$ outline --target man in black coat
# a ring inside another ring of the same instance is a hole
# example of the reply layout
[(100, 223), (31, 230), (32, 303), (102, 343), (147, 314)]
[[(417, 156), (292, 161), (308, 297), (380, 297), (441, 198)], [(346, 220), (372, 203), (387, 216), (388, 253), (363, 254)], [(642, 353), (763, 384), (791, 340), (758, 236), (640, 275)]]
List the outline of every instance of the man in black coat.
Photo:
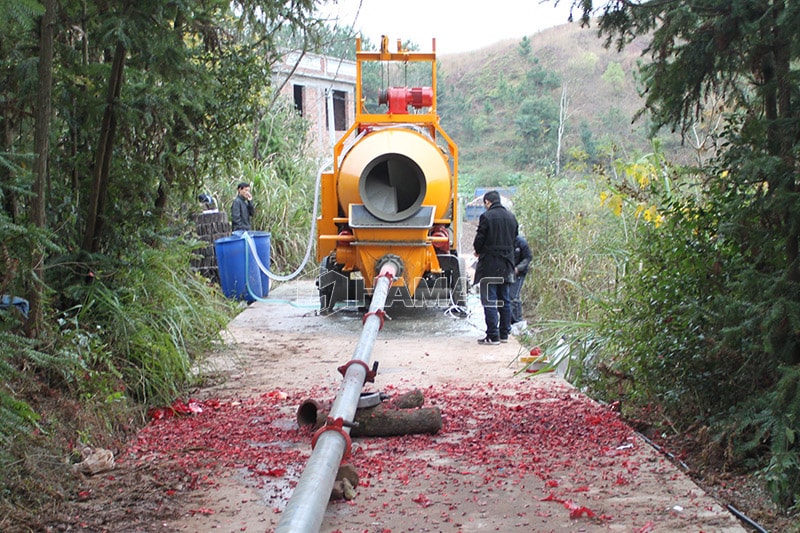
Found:
[(231, 212), (232, 232), (251, 231), (251, 218), (254, 214), (254, 207), (252, 202), (252, 198), (250, 190), (250, 183), (242, 182), (237, 185), (237, 195), (231, 206)]
[(480, 294), (485, 316), (486, 328), (486, 337), (477, 342), (486, 345), (496, 345), (507, 341), (511, 326), (511, 311), (510, 284), (514, 279), (514, 245), (518, 230), (518, 224), (514, 215), (501, 205), (500, 194), (496, 191), (488, 191), (483, 198), (486, 210), (480, 217), (476, 234), (473, 244), (478, 261), (475, 274), (475, 284), (480, 283)]

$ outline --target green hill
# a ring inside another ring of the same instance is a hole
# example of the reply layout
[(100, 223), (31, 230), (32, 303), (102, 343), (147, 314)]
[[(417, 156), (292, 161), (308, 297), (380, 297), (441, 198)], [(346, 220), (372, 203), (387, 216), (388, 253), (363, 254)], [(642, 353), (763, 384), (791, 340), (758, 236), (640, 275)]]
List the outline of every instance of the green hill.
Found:
[[(630, 156), (649, 150), (646, 121), (642, 118), (634, 123), (633, 119), (644, 103), (636, 89), (635, 68), (646, 43), (640, 40), (632, 43), (621, 53), (605, 48), (595, 29), (582, 27), (575, 23), (551, 28), (521, 40), (511, 40), (469, 53), (439, 56), (439, 109), (443, 127), (460, 147), (462, 174), (475, 175), (479, 183), (494, 184), (508, 183), (508, 175), (555, 168), (559, 126), (563, 122), (561, 149), (561, 169), (574, 158), (577, 149), (588, 165), (608, 160), (610, 154), (623, 152)], [(678, 147), (674, 138), (670, 145)]]

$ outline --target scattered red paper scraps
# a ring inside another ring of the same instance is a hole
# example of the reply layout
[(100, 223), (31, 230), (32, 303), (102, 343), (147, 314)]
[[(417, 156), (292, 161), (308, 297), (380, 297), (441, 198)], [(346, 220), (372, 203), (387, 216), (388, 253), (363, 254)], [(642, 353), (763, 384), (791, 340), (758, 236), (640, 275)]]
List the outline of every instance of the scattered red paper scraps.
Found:
[(193, 516), (198, 514), (203, 515), (211, 515), (215, 512), (211, 509), (203, 507), (200, 508), (191, 510), (188, 512)]
[(285, 475), (287, 471), (285, 468), (274, 468), (265, 470), (256, 468), (250, 468), (254, 475), (273, 477), (281, 477)]
[(591, 416), (587, 416), (586, 421), (589, 425), (597, 425), (601, 424), (604, 420), (602, 416), (597, 415), (593, 415)]
[(637, 533), (649, 533), (655, 530), (655, 525), (652, 521), (648, 521), (645, 525), (640, 528), (635, 530), (636, 532)]
[(433, 504), (425, 494), (418, 494), (416, 497), (412, 498), (412, 502), (413, 501), (421, 506), (421, 507), (426, 508), (432, 505)]
[(288, 398), (289, 397), (288, 393), (285, 392), (280, 390), (275, 390), (269, 392), (265, 394), (266, 397), (278, 399), (279, 400), (283, 400)]
[[(564, 387), (546, 394), (522, 381), (502, 384), (432, 386), (422, 390), (426, 405), (440, 407), (443, 415), (443, 429), (435, 435), (412, 434), (393, 437), (354, 439), (351, 462), (360, 474), (359, 488), (384, 487), (387, 478), (414, 491), (420, 479), (442, 480), (439, 494), (450, 511), (457, 509), (461, 497), (475, 498), (476, 504), (484, 500), (484, 491), (503, 490), (506, 486), (529, 482), (531, 476), (542, 481), (528, 489), (536, 491), (558, 488), (568, 492), (586, 490), (601, 482), (600, 475), (610, 464), (617, 470), (607, 478), (606, 488), (625, 475), (632, 479), (638, 466), (628, 461), (635, 450), (619, 447), (635, 439), (632, 429), (621, 421), (618, 414)], [(311, 454), (312, 429), (296, 426), (296, 407), (309, 397), (328, 402), (336, 396), (333, 389), (319, 388), (298, 393), (275, 390), (251, 398), (195, 400), (198, 409), (189, 410), (191, 416), (154, 417), (129, 445), (122, 457), (131, 465), (157, 462), (175, 473), (188, 490), (215, 483), (215, 477), (229, 470), (247, 471), (256, 487), (274, 489), (271, 504), (279, 513)], [(570, 515), (574, 518), (608, 519), (596, 510), (571, 504)], [(415, 491), (413, 501), (423, 508), (433, 505), (425, 492)], [(585, 479), (595, 471), (597, 477)], [(176, 489), (168, 484), (163, 490)], [(592, 416), (600, 422), (592, 425)]]
[(627, 477), (620, 473), (616, 473), (616, 478), (614, 483), (617, 485), (626, 485), (630, 483), (631, 481), (629, 477)]
[(203, 406), (200, 402), (190, 399), (185, 402), (181, 400), (176, 400), (168, 407), (155, 407), (148, 409), (148, 417), (153, 420), (158, 420), (178, 415), (188, 416), (198, 414), (203, 412)]
[[(311, 430), (299, 428), (294, 420), (297, 406), (303, 400), (278, 390), (247, 399), (212, 400), (177, 402), (169, 407), (151, 410), (151, 423), (136, 435), (136, 439), (129, 444), (123, 458), (133, 465), (156, 461), (166, 464), (168, 468), (194, 480), (198, 479), (200, 471), (206, 472), (203, 478), (209, 480), (217, 471), (235, 468), (249, 469), (254, 476), (275, 477), (285, 476), (289, 466), (301, 464), (310, 452)], [(323, 398), (331, 394), (329, 390), (316, 388), (309, 392)], [(188, 488), (196, 488), (198, 483), (189, 483)], [(280, 419), (281, 424), (273, 424)]]
[(544, 501), (551, 501), (561, 503), (564, 507), (570, 511), (570, 519), (578, 519), (583, 517), (584, 515), (588, 518), (598, 518), (601, 520), (610, 520), (611, 517), (604, 515), (599, 516), (589, 508), (585, 506), (580, 506), (569, 500), (556, 497), (552, 492), (546, 497), (541, 500)]
[(583, 506), (575, 506), (564, 504), (570, 511), (570, 518), (581, 518), (585, 514), (589, 518), (595, 518), (595, 513), (587, 507)]

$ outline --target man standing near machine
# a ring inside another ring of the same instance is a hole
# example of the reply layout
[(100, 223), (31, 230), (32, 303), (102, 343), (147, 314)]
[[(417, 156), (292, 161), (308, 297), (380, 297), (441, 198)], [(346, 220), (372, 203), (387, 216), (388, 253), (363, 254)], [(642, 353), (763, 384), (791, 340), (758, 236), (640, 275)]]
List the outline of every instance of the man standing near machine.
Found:
[(522, 235), (518, 234), (515, 240), (514, 247), (514, 261), (515, 265), (514, 269), (515, 279), (510, 288), (511, 310), (511, 319), (512, 325), (521, 323), (523, 319), (522, 311), (521, 290), (532, 259), (532, 254), (528, 243)]
[(515, 239), (518, 234), (518, 224), (514, 215), (502, 205), (499, 191), (490, 191), (485, 194), (483, 199), (486, 210), (480, 217), (476, 234), (473, 244), (478, 261), (475, 273), (475, 284), (480, 283), (480, 294), (486, 322), (486, 336), (478, 341), (481, 345), (498, 345), (502, 342), (506, 342), (511, 329), (511, 308), (510, 285), (514, 280), (514, 251)]
[(237, 187), (237, 195), (232, 204), (231, 209), (232, 232), (238, 232), (249, 231), (252, 229), (250, 220), (254, 213), (254, 206), (252, 202), (252, 196), (250, 190), (250, 184), (246, 182), (240, 182)]

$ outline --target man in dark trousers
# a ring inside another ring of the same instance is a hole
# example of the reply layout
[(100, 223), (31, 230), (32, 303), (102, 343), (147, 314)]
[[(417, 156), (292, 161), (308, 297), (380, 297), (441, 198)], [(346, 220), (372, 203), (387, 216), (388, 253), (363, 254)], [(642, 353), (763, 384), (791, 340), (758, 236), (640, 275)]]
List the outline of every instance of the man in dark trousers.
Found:
[(240, 182), (237, 187), (237, 195), (231, 207), (232, 232), (251, 231), (251, 226), (250, 218), (254, 215), (254, 207), (252, 201), (252, 196), (250, 192), (250, 184), (246, 182)]
[(485, 316), (486, 328), (486, 336), (477, 342), (484, 345), (498, 345), (502, 342), (506, 342), (511, 328), (511, 311), (510, 284), (514, 278), (514, 245), (518, 230), (518, 224), (514, 215), (501, 205), (500, 194), (496, 191), (490, 191), (485, 194), (483, 199), (486, 210), (480, 217), (473, 245), (478, 261), (475, 274), (475, 284), (480, 283), (480, 294)]
[(532, 254), (528, 243), (522, 235), (517, 235), (514, 247), (514, 260), (515, 266), (514, 271), (515, 277), (515, 281), (511, 284), (510, 291), (512, 317), (511, 319), (512, 325), (523, 321), (522, 311), (521, 290), (532, 259)]

